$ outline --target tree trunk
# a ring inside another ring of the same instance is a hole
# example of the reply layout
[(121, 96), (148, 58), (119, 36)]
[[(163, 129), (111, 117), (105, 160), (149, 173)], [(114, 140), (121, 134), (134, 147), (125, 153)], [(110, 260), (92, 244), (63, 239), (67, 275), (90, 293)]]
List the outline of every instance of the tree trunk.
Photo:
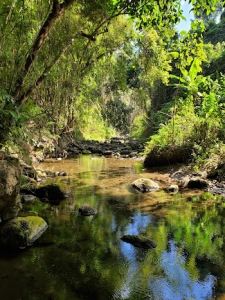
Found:
[(75, 0), (66, 0), (60, 4), (59, 0), (53, 0), (53, 4), (52, 9), (48, 16), (46, 20), (40, 29), (38, 34), (27, 56), (24, 64), (23, 71), (19, 78), (17, 80), (15, 86), (15, 90), (12, 94), (12, 95), (17, 103), (18, 100), (18, 105), (19, 105), (24, 101), (21, 101), (20, 96), (26, 78), (31, 68), (33, 63), (37, 57), (39, 52), (41, 48), (48, 36), (50, 31), (52, 28), (55, 22), (66, 10), (69, 6), (75, 2)]
[(64, 134), (72, 131), (76, 121), (75, 115), (74, 117), (73, 115), (71, 119), (68, 123), (63, 129), (60, 135), (63, 135)]

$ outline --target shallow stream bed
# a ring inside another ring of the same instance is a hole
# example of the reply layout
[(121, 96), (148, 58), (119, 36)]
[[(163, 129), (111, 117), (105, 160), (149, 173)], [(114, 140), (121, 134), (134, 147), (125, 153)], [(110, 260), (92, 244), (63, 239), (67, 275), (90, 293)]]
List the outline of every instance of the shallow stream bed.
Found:
[[(77, 157), (60, 161), (49, 160), (37, 166), (43, 170), (68, 172), (68, 176), (55, 178), (50, 180), (58, 184), (66, 184), (71, 190), (71, 196), (57, 205), (44, 203), (37, 199), (24, 205), (21, 215), (34, 214), (43, 217), (48, 223), (48, 229), (34, 245), (17, 253), (1, 252), (0, 257), (1, 272), (0, 277), (0, 300), (74, 300), (91, 299), (101, 300), (116, 299), (143, 300), (151, 299), (160, 300), (186, 300), (225, 299), (225, 206), (222, 198), (198, 191), (169, 195), (165, 190), (171, 183), (167, 174), (144, 170), (141, 161), (130, 159), (118, 159), (81, 155)], [(157, 247), (149, 250), (138, 248), (122, 241), (121, 237), (126, 234), (140, 234), (157, 242)], [(141, 194), (131, 187), (131, 183), (140, 176), (155, 180), (161, 187), (158, 192)], [(97, 209), (98, 213), (93, 216), (81, 216), (77, 210), (83, 204), (88, 204)]]

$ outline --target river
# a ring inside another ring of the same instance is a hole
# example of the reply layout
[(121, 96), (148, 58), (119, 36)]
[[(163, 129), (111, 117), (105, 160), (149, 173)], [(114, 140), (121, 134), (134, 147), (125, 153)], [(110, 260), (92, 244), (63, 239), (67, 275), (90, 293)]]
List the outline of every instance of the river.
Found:
[[(134, 300), (186, 300), (225, 299), (225, 246), (224, 242), (225, 224), (225, 203), (221, 197), (198, 191), (185, 193), (169, 194), (164, 190), (170, 183), (167, 175), (144, 170), (140, 160), (108, 158), (86, 155), (81, 155), (76, 157), (59, 161), (55, 160), (48, 160), (38, 165), (38, 169), (54, 171), (65, 171), (69, 175), (64, 177), (56, 177), (49, 181), (68, 186), (71, 191), (70, 197), (56, 205), (44, 203), (37, 199), (24, 205), (20, 215), (34, 214), (43, 217), (48, 223), (48, 229), (33, 246), (15, 253), (1, 251), (0, 260), (1, 269), (0, 280), (0, 300), (80, 300), (84, 299), (109, 300), (125, 299)], [(140, 234), (157, 242), (157, 247), (149, 250), (137, 248), (120, 240), (124, 234)], [(130, 184), (140, 176), (155, 180), (162, 187), (159, 191), (142, 194), (134, 190)], [(98, 214), (87, 217), (79, 215), (78, 209), (83, 204), (88, 204), (97, 209)]]

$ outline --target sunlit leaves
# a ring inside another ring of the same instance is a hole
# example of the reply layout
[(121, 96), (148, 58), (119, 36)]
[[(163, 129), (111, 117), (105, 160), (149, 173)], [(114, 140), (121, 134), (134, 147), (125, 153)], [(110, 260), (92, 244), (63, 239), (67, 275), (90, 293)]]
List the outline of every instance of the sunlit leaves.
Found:
[[(184, 69), (189, 68), (189, 67), (192, 63), (193, 59), (195, 59), (195, 67), (197, 68), (197, 72), (201, 72), (201, 66), (202, 62), (206, 61), (207, 59), (202, 38), (198, 36), (199, 35), (195, 32), (191, 32), (187, 33), (184, 31), (180, 33), (180, 39), (176, 41), (171, 52), (171, 53), (176, 60), (176, 67), (179, 69)], [(173, 51), (177, 48), (177, 52)]]
[[(111, 5), (116, 9), (122, 11), (131, 16), (137, 20), (138, 27), (141, 28), (148, 26), (158, 27), (159, 29), (165, 26), (171, 26), (177, 23), (180, 19), (184, 19), (181, 6), (181, 1), (170, 1), (160, 0), (156, 1), (150, 0), (144, 0), (140, 1), (136, 0), (132, 1), (124, 0), (117, 0), (111, 1)], [(210, 1), (206, 0), (197, 1), (195, 0), (189, 0), (189, 3), (193, 5), (194, 14), (199, 15), (202, 9), (206, 14), (209, 14), (215, 10), (217, 4), (221, 1), (217, 0)]]
[[(194, 12), (197, 16), (200, 15), (200, 11), (203, 10), (206, 15), (208, 15), (214, 11), (215, 11), (216, 7), (216, 4), (220, 3), (222, 1), (218, 0), (189, 0), (189, 3), (193, 5), (194, 9), (193, 7)], [(224, 0), (223, 3), (224, 5)]]

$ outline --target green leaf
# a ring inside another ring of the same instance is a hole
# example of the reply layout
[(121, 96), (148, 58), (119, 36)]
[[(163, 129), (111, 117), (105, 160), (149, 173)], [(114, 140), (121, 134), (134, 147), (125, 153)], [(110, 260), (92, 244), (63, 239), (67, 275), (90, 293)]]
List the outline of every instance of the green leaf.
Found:
[(199, 59), (195, 58), (192, 63), (189, 71), (189, 74), (191, 82), (193, 82), (195, 79), (198, 73), (201, 69), (200, 67), (200, 63)]
[(185, 78), (189, 75), (187, 70), (183, 68), (180, 68), (180, 70), (184, 78)]
[(172, 78), (176, 79), (181, 82), (184, 83), (186, 83), (186, 80), (178, 76), (171, 74), (170, 73), (169, 77)]
[(174, 51), (172, 52), (170, 52), (170, 56), (171, 54), (173, 58), (176, 59), (179, 57), (179, 53)]

